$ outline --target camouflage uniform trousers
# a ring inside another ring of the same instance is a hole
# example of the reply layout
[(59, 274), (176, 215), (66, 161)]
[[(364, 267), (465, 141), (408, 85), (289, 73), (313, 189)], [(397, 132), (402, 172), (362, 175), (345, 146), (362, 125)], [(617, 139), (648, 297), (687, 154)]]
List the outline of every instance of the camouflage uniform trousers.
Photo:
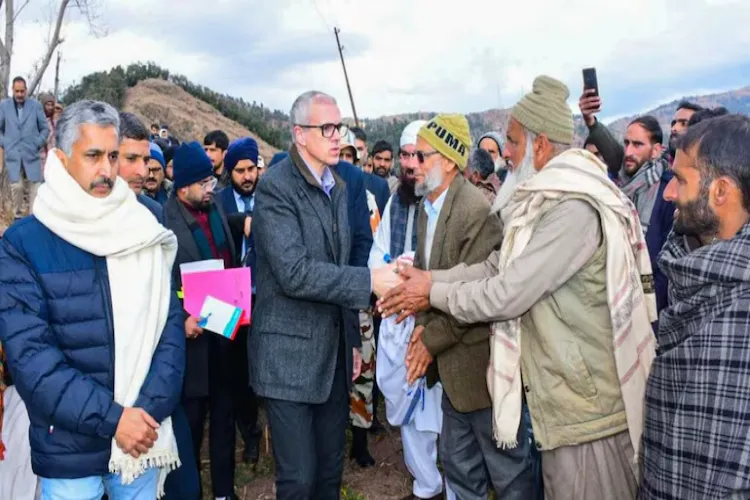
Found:
[(374, 333), (373, 318), (371, 311), (362, 309), (359, 314), (362, 346), (361, 350), (362, 362), (361, 372), (359, 376), (354, 382), (350, 397), (350, 419), (353, 427), (368, 429), (372, 426), (373, 414), (373, 390), (375, 382), (376, 342)]

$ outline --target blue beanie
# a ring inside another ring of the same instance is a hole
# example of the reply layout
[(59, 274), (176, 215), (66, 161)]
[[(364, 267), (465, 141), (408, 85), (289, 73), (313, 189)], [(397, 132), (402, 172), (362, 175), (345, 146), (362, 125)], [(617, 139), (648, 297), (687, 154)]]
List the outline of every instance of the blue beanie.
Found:
[(179, 189), (191, 185), (214, 175), (212, 163), (201, 145), (195, 141), (189, 143), (184, 143), (176, 149), (173, 159), (173, 189)]
[(248, 137), (244, 137), (236, 140), (229, 145), (224, 158), (224, 166), (229, 174), (241, 160), (250, 160), (257, 166), (259, 152), (257, 142), (252, 138)]
[(274, 165), (284, 160), (288, 157), (288, 153), (283, 151), (274, 154), (269, 165), (269, 168)]
[(162, 151), (160, 147), (155, 142), (150, 142), (150, 158), (157, 160), (161, 164), (162, 168), (166, 170), (166, 164), (164, 156)]

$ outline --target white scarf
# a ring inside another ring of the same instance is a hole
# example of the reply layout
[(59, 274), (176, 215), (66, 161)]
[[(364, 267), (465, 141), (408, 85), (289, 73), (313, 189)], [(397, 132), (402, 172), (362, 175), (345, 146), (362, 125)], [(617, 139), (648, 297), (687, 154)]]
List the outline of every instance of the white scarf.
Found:
[[(173, 232), (164, 228), (147, 208), (140, 203), (124, 181), (118, 177), (109, 196), (98, 199), (85, 192), (69, 174), (52, 150), (45, 165), (45, 182), (40, 186), (33, 207), (33, 213), (41, 223), (65, 241), (96, 256), (106, 258), (111, 293), (115, 343), (114, 400), (125, 408), (134, 405), (149, 371), (153, 355), (165, 326), (169, 312), (171, 271), (177, 249), (177, 240)], [(180, 465), (170, 417), (160, 423), (157, 440), (149, 451), (136, 459), (122, 451), (112, 439), (109, 472), (121, 474), (122, 484), (129, 484), (151, 467), (160, 467), (159, 496), (163, 496), (163, 485), (167, 473)]]
[[(523, 251), (533, 234), (542, 214), (565, 200), (573, 198), (585, 199), (597, 209), (601, 220), (606, 250), (606, 278), (616, 366), (621, 388), (631, 440), (637, 456), (642, 432), (645, 386), (655, 353), (656, 340), (651, 325), (656, 319), (655, 294), (643, 292), (642, 279), (652, 275), (651, 264), (637, 212), (631, 201), (607, 178), (605, 166), (596, 157), (584, 150), (570, 150), (554, 158), (536, 175), (520, 186), (502, 213), (506, 226), (499, 264), (500, 272)], [(488, 372), (488, 386), (493, 404), (493, 435), (499, 447), (515, 447), (522, 402), (520, 365), (521, 353), (521, 331), (520, 318), (492, 324), (491, 360)]]

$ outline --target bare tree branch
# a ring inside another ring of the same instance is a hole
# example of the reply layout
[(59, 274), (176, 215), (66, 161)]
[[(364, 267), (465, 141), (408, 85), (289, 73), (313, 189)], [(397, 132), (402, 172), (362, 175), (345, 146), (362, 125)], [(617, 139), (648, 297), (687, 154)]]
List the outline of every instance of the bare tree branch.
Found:
[(60, 36), (60, 33), (70, 0), (61, 0), (56, 19), (54, 30), (48, 44), (47, 50), (29, 86), (29, 94), (33, 95), (36, 91), (56, 49), (63, 41)]
[[(28, 88), (30, 95), (36, 93), (55, 52), (64, 40), (61, 33), (62, 28), (65, 23), (67, 13), (72, 9), (77, 9), (89, 25), (90, 34), (96, 37), (107, 36), (106, 27), (98, 25), (99, 15), (97, 11), (98, 2), (94, 0), (53, 0), (57, 10), (50, 12), (49, 26), (45, 52), (33, 66), (32, 72), (29, 77), (30, 83)], [(32, 0), (0, 0), (0, 9), (5, 6), (5, 28), (4, 39), (0, 39), (0, 97), (7, 96), (10, 82), (10, 70), (14, 46), (14, 31), (15, 23), (21, 13), (29, 4)], [(21, 3), (20, 8), (15, 8), (16, 2)]]
[(30, 0), (26, 0), (21, 6), (20, 8), (16, 10), (14, 15), (13, 20), (14, 22), (27, 5), (29, 4)]
[(8, 95), (8, 89), (10, 77), (10, 72), (11, 56), (13, 48), (14, 32), (14, 0), (6, 0), (5, 5), (5, 36), (4, 42), (0, 47), (0, 91), (2, 91), (2, 96)]

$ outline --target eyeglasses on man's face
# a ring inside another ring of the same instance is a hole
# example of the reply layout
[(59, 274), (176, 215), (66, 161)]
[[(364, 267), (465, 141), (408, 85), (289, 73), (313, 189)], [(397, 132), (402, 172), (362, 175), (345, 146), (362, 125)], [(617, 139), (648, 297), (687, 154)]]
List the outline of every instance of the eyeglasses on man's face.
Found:
[(325, 123), (327, 124), (317, 125), (295, 124), (297, 126), (307, 129), (319, 129), (321, 133), (324, 138), (329, 138), (333, 137), (334, 131), (338, 131), (340, 138), (347, 134), (349, 130), (349, 126), (343, 123), (334, 124), (332, 123)]
[(424, 164), (425, 161), (430, 157), (439, 153), (436, 151), (424, 152), (420, 151), (416, 151), (415, 153), (417, 157), (417, 159), (420, 164)]
[(217, 184), (218, 180), (214, 177), (210, 177), (200, 182), (199, 184), (203, 191), (206, 192), (213, 191)]

